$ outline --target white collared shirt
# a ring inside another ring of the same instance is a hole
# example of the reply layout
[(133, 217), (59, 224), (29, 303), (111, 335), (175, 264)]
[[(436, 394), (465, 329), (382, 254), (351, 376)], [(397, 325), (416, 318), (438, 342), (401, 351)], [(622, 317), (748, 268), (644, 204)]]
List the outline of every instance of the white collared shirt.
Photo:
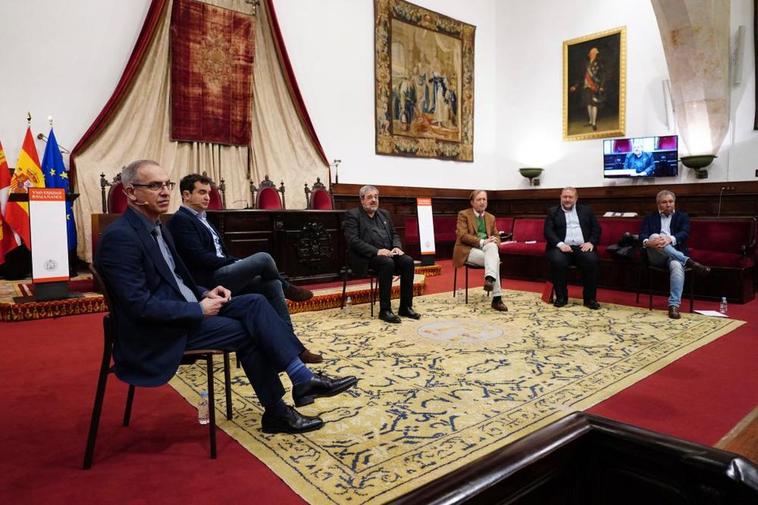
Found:
[[(576, 209), (576, 204), (569, 210), (567, 210), (561, 206), (565, 216), (566, 224), (566, 235), (562, 243), (571, 246), (580, 246), (585, 242), (579, 221), (578, 215)], [(558, 246), (561, 246), (559, 242)]]
[(207, 220), (205, 211), (200, 212), (196, 210), (189, 206), (182, 204), (182, 208), (183, 207), (188, 210), (199, 219), (200, 222), (208, 229), (211, 234), (213, 238), (215, 248), (217, 257), (222, 258), (226, 257), (223, 251), (220, 238)]
[(670, 214), (667, 217), (664, 213), (660, 213), (661, 223), (661, 234), (666, 235), (670, 237), (672, 242), (671, 243), (675, 246), (677, 242), (675, 237), (671, 232), (671, 222), (675, 211)]

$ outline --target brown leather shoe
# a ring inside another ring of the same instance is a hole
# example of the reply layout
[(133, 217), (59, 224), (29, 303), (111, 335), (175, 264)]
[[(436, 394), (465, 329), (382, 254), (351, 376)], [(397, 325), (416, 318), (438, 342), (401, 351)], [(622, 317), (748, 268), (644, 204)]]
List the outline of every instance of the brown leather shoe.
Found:
[(685, 265), (686, 267), (690, 267), (694, 270), (696, 274), (703, 276), (710, 274), (711, 268), (696, 261), (690, 258), (689, 257)]
[(494, 279), (487, 277), (484, 282), (483, 288), (485, 292), (489, 292), (493, 291), (494, 287)]
[(504, 312), (508, 311), (508, 310), (507, 306), (503, 303), (501, 299), (493, 299), (492, 303), (491, 304), (492, 309), (496, 310), (497, 311)]
[(681, 317), (678, 307), (672, 305), (668, 307), (668, 317), (672, 319), (680, 319)]
[(317, 354), (307, 349), (300, 353), (299, 357), (303, 363), (312, 364), (323, 363), (323, 358), (321, 354)]
[(290, 283), (291, 284), (287, 284), (283, 291), (284, 291), (285, 298), (289, 299), (289, 300), (298, 302), (305, 301), (313, 297), (313, 292), (309, 290), (295, 285)]

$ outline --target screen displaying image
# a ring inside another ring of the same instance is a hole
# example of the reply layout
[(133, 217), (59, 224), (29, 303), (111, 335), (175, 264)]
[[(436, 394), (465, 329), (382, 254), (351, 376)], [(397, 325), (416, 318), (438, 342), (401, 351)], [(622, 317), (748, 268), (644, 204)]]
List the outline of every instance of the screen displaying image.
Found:
[(678, 172), (678, 137), (674, 135), (603, 140), (604, 167), (604, 174), (605, 178), (616, 177), (665, 177), (676, 176)]

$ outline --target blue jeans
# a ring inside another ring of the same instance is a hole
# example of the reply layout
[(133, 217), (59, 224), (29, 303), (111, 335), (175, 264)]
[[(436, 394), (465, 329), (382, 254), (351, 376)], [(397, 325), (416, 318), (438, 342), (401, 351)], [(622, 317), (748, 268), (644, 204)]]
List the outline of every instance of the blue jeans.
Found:
[(280, 317), (291, 329), (292, 325), (283, 290), (286, 283), (279, 273), (276, 263), (270, 254), (263, 252), (259, 252), (218, 269), (214, 273), (214, 281), (232, 291), (233, 296), (249, 293), (258, 293), (265, 297)]
[(261, 295), (250, 294), (234, 297), (224, 305), (217, 316), (205, 317), (197, 328), (188, 333), (187, 349), (221, 349), (231, 351), (236, 351), (241, 364), (262, 405), (268, 407), (275, 404), (285, 393), (278, 374), (305, 349), (290, 327), (286, 325)]
[[(650, 264), (657, 266), (668, 265), (670, 276), (670, 294), (668, 304), (670, 306), (680, 307), (681, 299), (685, 278), (684, 266), (689, 258), (670, 244), (661, 249), (653, 248), (647, 248), (648, 257)], [(649, 237), (652, 239), (659, 237), (656, 233)]]

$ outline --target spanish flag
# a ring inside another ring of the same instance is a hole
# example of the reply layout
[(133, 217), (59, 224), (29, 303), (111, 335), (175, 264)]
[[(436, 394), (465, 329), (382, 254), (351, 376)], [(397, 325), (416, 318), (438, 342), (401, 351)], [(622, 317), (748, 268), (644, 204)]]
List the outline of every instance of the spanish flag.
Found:
[[(28, 126), (13, 176), (11, 180), (10, 193), (27, 193), (29, 187), (45, 187), (44, 177), (40, 167), (39, 158), (30, 128)], [(9, 201), (6, 210), (5, 219), (10, 226), (21, 238), (26, 247), (31, 249), (31, 239), (28, 202), (19, 202)]]
[(20, 239), (10, 228), (4, 218), (6, 208), (7, 204), (11, 178), (10, 173), (2, 145), (0, 142), (0, 266), (5, 262), (5, 255), (14, 249), (19, 245)]

